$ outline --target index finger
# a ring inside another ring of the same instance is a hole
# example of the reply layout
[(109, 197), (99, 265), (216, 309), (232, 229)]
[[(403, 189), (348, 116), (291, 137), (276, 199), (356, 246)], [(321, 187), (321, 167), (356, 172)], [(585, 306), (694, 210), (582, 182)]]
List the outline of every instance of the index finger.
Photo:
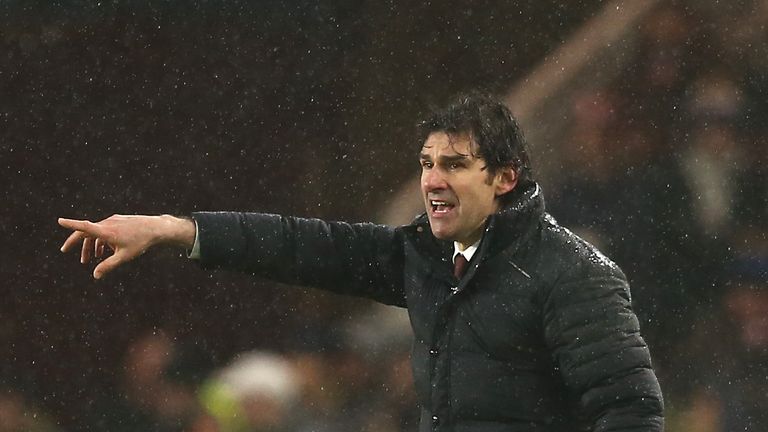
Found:
[(65, 228), (71, 229), (75, 231), (81, 231), (91, 236), (98, 237), (101, 232), (100, 227), (96, 224), (86, 220), (77, 220), (73, 219), (59, 218), (58, 221), (59, 225)]

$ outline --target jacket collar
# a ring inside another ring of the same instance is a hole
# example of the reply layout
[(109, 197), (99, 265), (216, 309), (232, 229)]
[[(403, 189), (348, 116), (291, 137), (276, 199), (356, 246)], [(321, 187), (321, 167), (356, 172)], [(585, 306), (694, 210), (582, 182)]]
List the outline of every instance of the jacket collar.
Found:
[(527, 240), (535, 231), (544, 213), (545, 205), (542, 191), (539, 185), (535, 182), (522, 189), (512, 201), (498, 212), (489, 217), (483, 242), (487, 244), (483, 255), (494, 255), (502, 250), (510, 249), (515, 250)]

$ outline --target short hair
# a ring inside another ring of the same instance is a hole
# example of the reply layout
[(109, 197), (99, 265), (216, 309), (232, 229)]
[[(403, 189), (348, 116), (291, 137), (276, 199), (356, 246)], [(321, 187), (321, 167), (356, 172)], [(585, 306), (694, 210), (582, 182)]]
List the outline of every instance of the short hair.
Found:
[(501, 169), (512, 166), (519, 180), (516, 188), (521, 190), (533, 182), (532, 173), (525, 139), (518, 123), (509, 109), (500, 100), (487, 94), (479, 93), (470, 93), (458, 97), (454, 102), (441, 109), (433, 110), (429, 116), (417, 125), (419, 142), (422, 146), (428, 137), (434, 132), (444, 132), (449, 135), (468, 133), (477, 148), (477, 156), (485, 161), (491, 175), (495, 174)]

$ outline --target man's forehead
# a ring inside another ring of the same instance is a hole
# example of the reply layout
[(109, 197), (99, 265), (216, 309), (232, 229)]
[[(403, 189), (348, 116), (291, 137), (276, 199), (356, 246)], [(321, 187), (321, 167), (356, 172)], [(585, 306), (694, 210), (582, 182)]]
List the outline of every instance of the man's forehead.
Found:
[(476, 145), (470, 134), (464, 132), (460, 133), (432, 132), (427, 138), (423, 144), (421, 154), (424, 155), (437, 152), (442, 155), (460, 155), (475, 158), (475, 153)]

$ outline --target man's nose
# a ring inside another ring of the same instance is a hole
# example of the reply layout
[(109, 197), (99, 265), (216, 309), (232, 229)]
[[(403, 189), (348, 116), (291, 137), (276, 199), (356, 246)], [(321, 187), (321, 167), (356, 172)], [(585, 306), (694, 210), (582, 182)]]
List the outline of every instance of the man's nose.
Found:
[(430, 191), (442, 189), (447, 189), (447, 184), (444, 177), (439, 169), (433, 169), (425, 171), (422, 176), (422, 186), (425, 191)]

